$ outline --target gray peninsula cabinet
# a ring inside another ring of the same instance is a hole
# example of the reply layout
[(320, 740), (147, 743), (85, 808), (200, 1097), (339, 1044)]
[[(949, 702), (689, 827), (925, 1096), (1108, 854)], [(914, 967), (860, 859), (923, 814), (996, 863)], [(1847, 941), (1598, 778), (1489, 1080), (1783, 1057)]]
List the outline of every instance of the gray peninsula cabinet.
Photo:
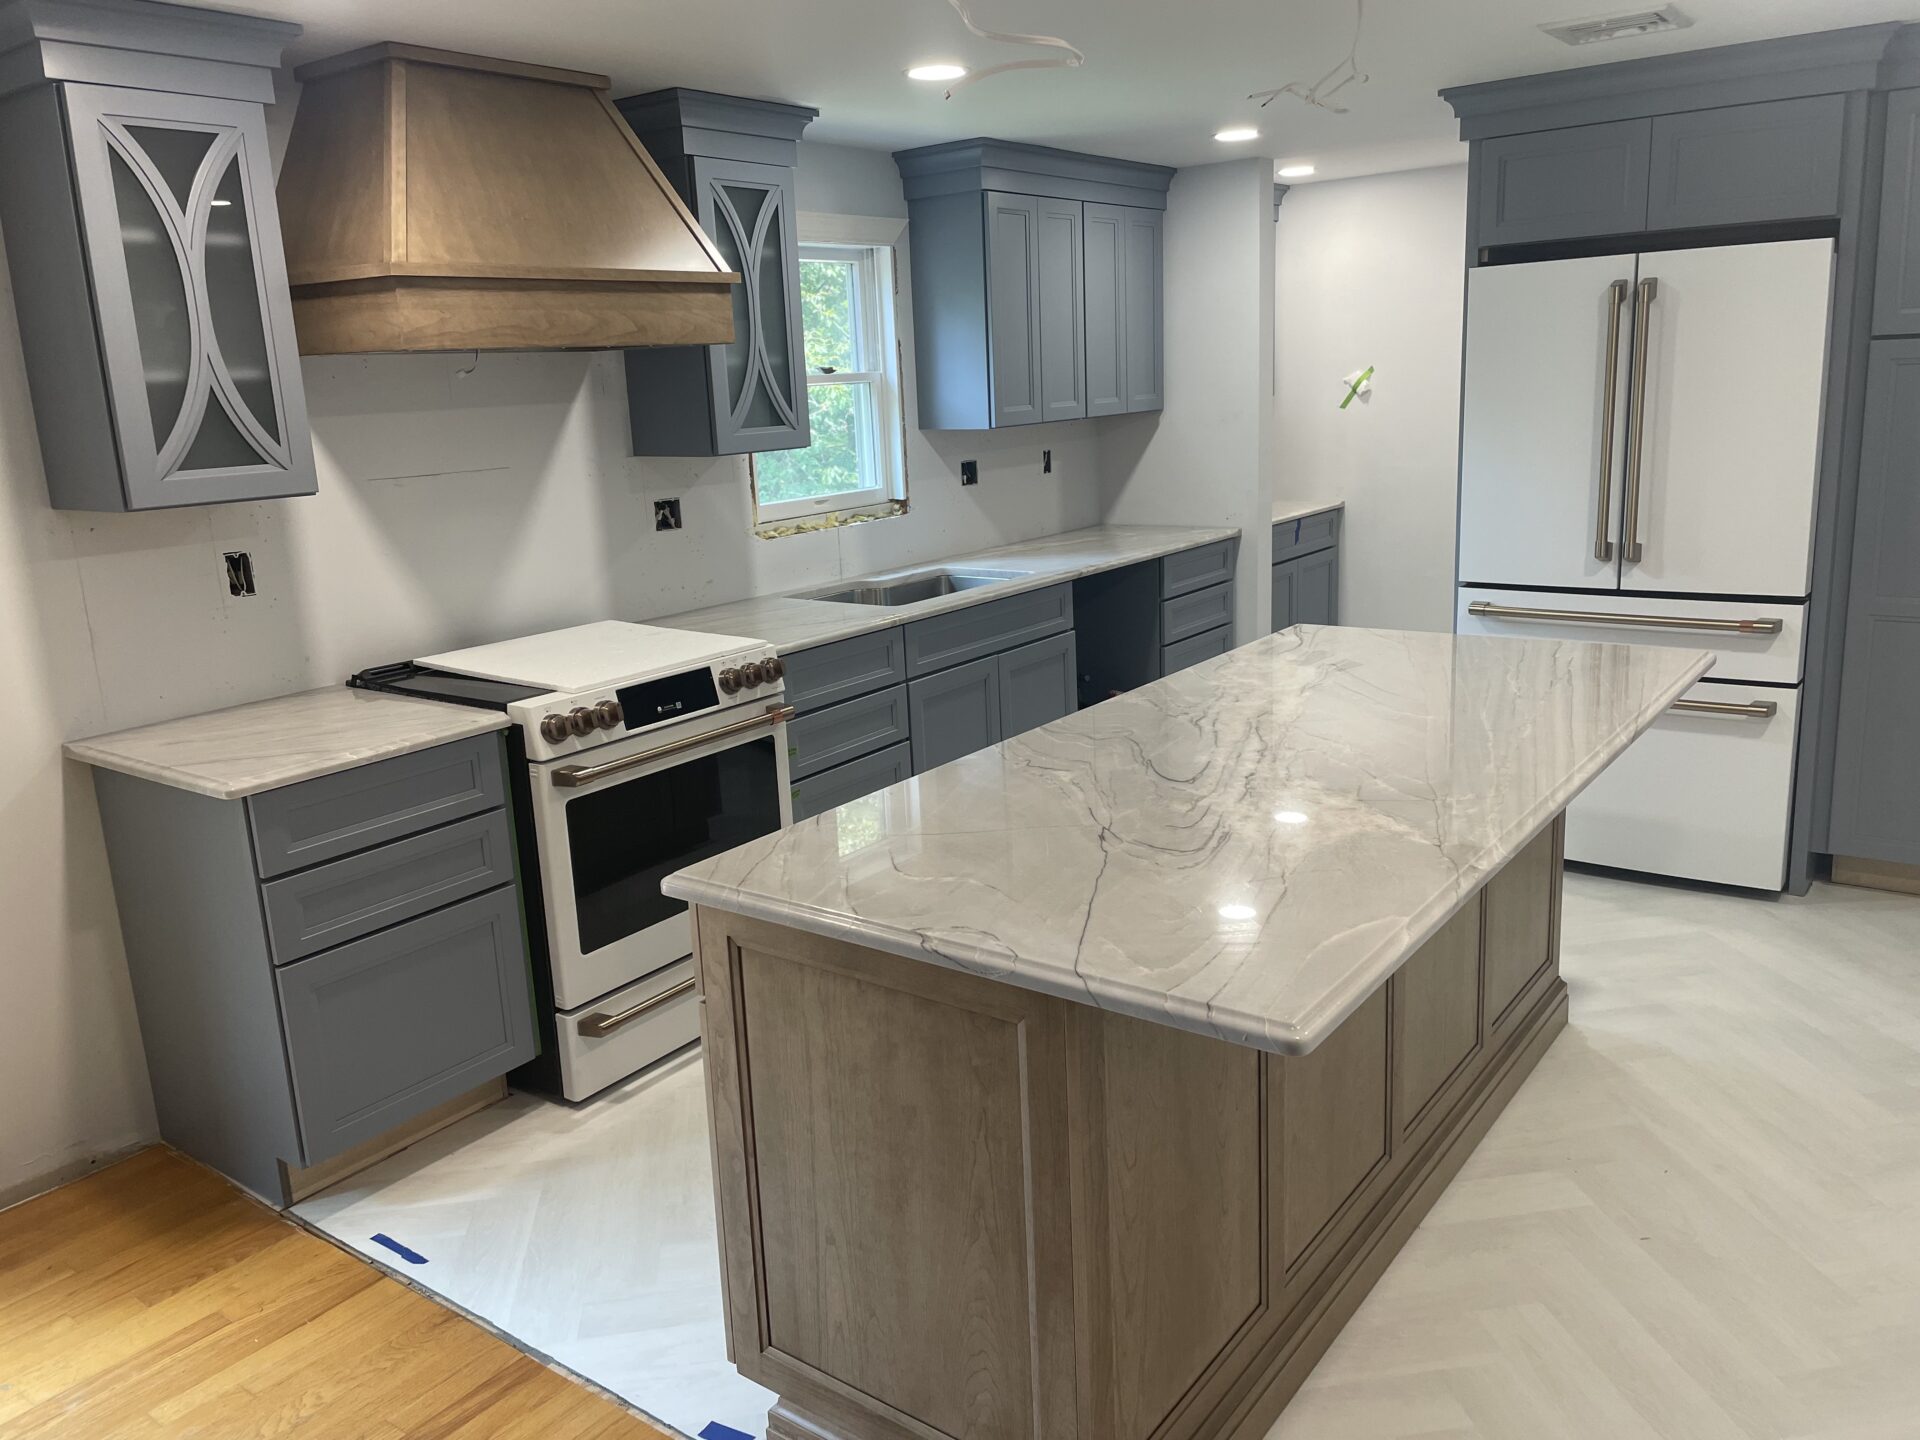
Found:
[(919, 418), (922, 428), (976, 430), (1162, 409), (1163, 402), (1163, 216), (1172, 169), (995, 140), (974, 139), (895, 153), (908, 203)]
[(101, 768), (95, 782), (161, 1134), (166, 1141), (277, 1205), (303, 1193), (302, 1174), (462, 1098), (536, 1056), (538, 1046), (501, 736), (487, 733), (228, 800)]
[(316, 484), (263, 112), (283, 47), (301, 32), (297, 25), (130, 0), (110, 6), (53, 0), (0, 4), (0, 45), (10, 61), (0, 81), (0, 211), (50, 498), (57, 508), (118, 511), (311, 494)]
[(808, 107), (671, 88), (621, 100), (617, 107), (741, 282), (731, 288), (735, 339), (726, 345), (650, 347), (625, 352), (633, 454), (658, 456), (720, 456), (805, 448), (811, 443), (807, 379), (801, 320), (795, 186), (798, 139), (817, 111)]

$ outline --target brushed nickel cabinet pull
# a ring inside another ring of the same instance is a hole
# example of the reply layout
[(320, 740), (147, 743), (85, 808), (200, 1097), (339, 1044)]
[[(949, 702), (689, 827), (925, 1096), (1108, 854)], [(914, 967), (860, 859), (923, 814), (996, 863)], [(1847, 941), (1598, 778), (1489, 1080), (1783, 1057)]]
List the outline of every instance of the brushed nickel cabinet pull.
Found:
[(1630, 381), (1631, 390), (1622, 552), (1626, 563), (1640, 563), (1642, 556), (1639, 528), (1645, 434), (1646, 385), (1652, 305), (1658, 290), (1658, 279), (1651, 277), (1639, 281), (1637, 294)]
[(582, 1037), (593, 1038), (604, 1037), (653, 1012), (693, 990), (697, 982), (696, 977), (690, 976), (660, 993), (619, 1012), (611, 1014), (599, 1012), (583, 1017), (576, 1024), (577, 1033)]
[(1776, 636), (1783, 630), (1783, 622), (1777, 618), (1731, 619), (1622, 613), (1612, 614), (1585, 611), (1506, 606), (1487, 601), (1472, 601), (1468, 608), (1469, 615), (1509, 620), (1547, 622), (1608, 627), (1652, 628), (1708, 633), (1732, 633)]
[(1767, 701), (1742, 703), (1684, 699), (1672, 703), (1670, 710), (1708, 715), (1726, 718), (1745, 718), (1764, 719), (1773, 717), (1778, 711), (1777, 702)]
[(1629, 290), (1628, 281), (1616, 279), (1609, 288), (1609, 307), (1602, 403), (1602, 437), (1593, 553), (1596, 560), (1606, 562), (1613, 558), (1613, 545), (1611, 537), (1611, 477), (1614, 460), (1621, 319)]
[(792, 718), (796, 712), (792, 706), (773, 705), (763, 712), (701, 734), (672, 742), (635, 755), (593, 766), (564, 765), (552, 773), (552, 783), (559, 788), (579, 788), (603, 778), (643, 766), (655, 760), (707, 744), (715, 740), (767, 725), (779, 724)]

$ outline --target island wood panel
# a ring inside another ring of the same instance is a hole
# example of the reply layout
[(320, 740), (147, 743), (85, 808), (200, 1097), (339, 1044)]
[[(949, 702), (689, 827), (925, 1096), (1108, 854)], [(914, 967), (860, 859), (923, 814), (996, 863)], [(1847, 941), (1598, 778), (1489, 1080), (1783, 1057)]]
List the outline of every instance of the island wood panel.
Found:
[(1558, 957), (1558, 925), (1563, 867), (1564, 824), (1557, 822), (1547, 828), (1484, 887), (1486, 976), (1485, 981), (1485, 1015), (1488, 1032), (1503, 1030), (1519, 1014), (1521, 999)]
[(1368, 999), (1338, 1030), (1309, 1055), (1280, 1060), (1276, 1084), (1281, 1115), (1280, 1264), (1298, 1279), (1298, 1268), (1316, 1242), (1337, 1239), (1338, 1220), (1357, 1221), (1357, 1210), (1350, 1205), (1370, 1178), (1385, 1166), (1390, 1156), (1388, 994), (1385, 986)]
[(1483, 890), (1429, 939), (1390, 982), (1394, 1030), (1394, 1111), (1398, 1136), (1412, 1135), (1451, 1081), (1477, 1053), (1483, 1035), (1482, 960)]

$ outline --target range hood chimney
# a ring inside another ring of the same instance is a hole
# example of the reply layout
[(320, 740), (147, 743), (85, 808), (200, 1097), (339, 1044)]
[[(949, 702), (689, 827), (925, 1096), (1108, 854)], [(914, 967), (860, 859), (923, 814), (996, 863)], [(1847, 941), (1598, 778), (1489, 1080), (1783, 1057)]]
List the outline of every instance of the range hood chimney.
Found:
[(301, 353), (554, 349), (717, 344), (734, 339), (730, 288), (741, 278), (729, 268), (607, 97), (607, 77), (389, 43), (321, 61), (295, 71), (303, 86), (277, 191)]

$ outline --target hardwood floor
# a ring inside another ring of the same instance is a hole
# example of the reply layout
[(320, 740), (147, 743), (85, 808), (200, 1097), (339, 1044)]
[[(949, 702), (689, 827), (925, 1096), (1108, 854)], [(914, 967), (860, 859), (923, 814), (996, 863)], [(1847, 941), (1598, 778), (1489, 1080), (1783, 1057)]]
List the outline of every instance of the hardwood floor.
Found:
[(158, 1147), (0, 1214), (0, 1435), (9, 1440), (148, 1440), (152, 1437), (280, 1437), (315, 1440), (663, 1440), (660, 1432), (601, 1395), (543, 1365), (472, 1322), (270, 1212), (198, 1166)]

